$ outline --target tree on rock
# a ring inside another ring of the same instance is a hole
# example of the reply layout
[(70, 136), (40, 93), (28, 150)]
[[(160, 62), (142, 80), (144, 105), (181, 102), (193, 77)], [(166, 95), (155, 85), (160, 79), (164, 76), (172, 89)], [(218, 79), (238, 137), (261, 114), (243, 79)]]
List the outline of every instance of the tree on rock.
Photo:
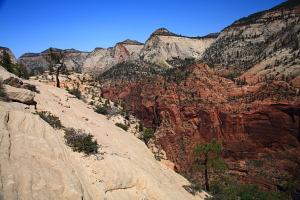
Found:
[(12, 62), (9, 54), (5, 51), (3, 51), (2, 55), (0, 57), (0, 65), (5, 68), (8, 72), (13, 73), (14, 73), (13, 63)]
[(146, 128), (148, 129), (145, 129), (143, 133), (140, 135), (140, 139), (144, 141), (147, 146), (150, 139), (155, 139), (156, 137), (153, 130), (150, 128)]
[(197, 145), (193, 151), (193, 155), (197, 156), (196, 157), (195, 161), (197, 170), (204, 170), (205, 180), (205, 186), (207, 191), (210, 191), (209, 184), (209, 174), (211, 170), (216, 170), (225, 171), (227, 168), (225, 164), (221, 159), (219, 156), (222, 151), (222, 143), (213, 138), (210, 143), (201, 143)]
[(50, 70), (56, 68), (56, 82), (57, 82), (56, 86), (60, 88), (59, 74), (61, 69), (63, 68), (65, 59), (65, 54), (61, 51), (58, 53), (53, 52), (53, 50), (54, 49), (50, 48), (48, 53), (48, 57), (47, 55), (46, 60), (49, 64), (49, 68)]

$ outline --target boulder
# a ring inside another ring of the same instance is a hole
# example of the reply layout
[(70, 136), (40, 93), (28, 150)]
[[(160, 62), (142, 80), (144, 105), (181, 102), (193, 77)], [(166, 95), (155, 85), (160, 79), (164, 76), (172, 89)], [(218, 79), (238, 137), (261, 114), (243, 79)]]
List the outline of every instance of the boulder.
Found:
[(13, 87), (20, 88), (23, 84), (23, 82), (19, 78), (11, 76), (11, 77), (4, 80), (3, 83), (4, 84), (9, 85)]
[(21, 102), (27, 104), (29, 104), (33, 102), (34, 101), (35, 93), (29, 90), (20, 88), (13, 87), (9, 85), (6, 85), (5, 88), (7, 95), (7, 97), (11, 100)]

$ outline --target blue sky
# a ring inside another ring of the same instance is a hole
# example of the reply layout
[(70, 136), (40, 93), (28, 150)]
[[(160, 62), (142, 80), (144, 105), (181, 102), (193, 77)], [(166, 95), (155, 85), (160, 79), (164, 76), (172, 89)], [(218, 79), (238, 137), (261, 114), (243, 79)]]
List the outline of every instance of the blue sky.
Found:
[(203, 36), (210, 33), (219, 32), (224, 28), (240, 18), (245, 17), (256, 12), (269, 9), (285, 1), (283, 0), (250, 0), (246, 1), (242, 0), (152, 0), (150, 1), (140, 0), (31, 0), (0, 0), (0, 46), (9, 47), (17, 58), (23, 54), (28, 52), (37, 53), (51, 47), (66, 49), (74, 48), (82, 51), (91, 51), (96, 47), (108, 48), (113, 46), (118, 42), (128, 39), (136, 40), (144, 43), (148, 38), (152, 32), (159, 28), (165, 28), (174, 33), (189, 36)]

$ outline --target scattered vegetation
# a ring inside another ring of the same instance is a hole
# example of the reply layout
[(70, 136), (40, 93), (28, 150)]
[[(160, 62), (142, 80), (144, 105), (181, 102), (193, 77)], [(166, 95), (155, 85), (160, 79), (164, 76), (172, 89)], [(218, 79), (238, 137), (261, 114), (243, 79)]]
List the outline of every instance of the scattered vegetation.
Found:
[(81, 92), (79, 89), (80, 88), (74, 88), (70, 90), (68, 90), (69, 93), (75, 96), (79, 99), (83, 98), (82, 97)]
[(93, 140), (93, 135), (85, 133), (85, 131), (81, 129), (76, 130), (73, 128), (67, 128), (66, 130), (65, 128), (65, 133), (64, 137), (66, 140), (66, 144), (74, 150), (72, 151), (79, 152), (83, 152), (88, 155), (97, 153), (100, 146), (99, 145), (97, 141), (98, 140)]
[(73, 151), (79, 152), (83, 152), (88, 155), (97, 153), (100, 146), (97, 141), (98, 140), (93, 140), (93, 135), (85, 133), (85, 131), (81, 129), (75, 130), (77, 129), (71, 128), (65, 128), (58, 117), (52, 114), (48, 111), (41, 111), (35, 113), (38, 115), (45, 121), (55, 129), (64, 129), (65, 133), (64, 137), (66, 140), (66, 144), (73, 149)]
[(128, 130), (129, 126), (126, 125), (121, 123), (115, 123), (115, 125), (121, 128), (126, 131)]
[(164, 70), (164, 68), (151, 63), (146, 62), (139, 60), (140, 61), (135, 61), (129, 62), (126, 61), (118, 64), (106, 71), (99, 77), (97, 78), (104, 82), (108, 82), (110, 81), (115, 82), (134, 81), (138, 81), (142, 78), (151, 75), (159, 74), (160, 72)]
[(144, 126), (142, 121), (139, 121), (138, 124), (139, 124), (138, 127), (139, 132), (145, 131), (144, 130)]
[(30, 84), (26, 84), (22, 86), (24, 87), (24, 88), (32, 91), (38, 93), (40, 93), (37, 89), (35, 85)]
[(94, 111), (100, 114), (104, 115), (108, 114), (108, 110), (107, 112), (108, 108), (108, 107), (101, 105), (96, 105)]
[(285, 195), (279, 194), (279, 192), (275, 191), (267, 191), (259, 188), (258, 185), (251, 185), (238, 183), (237, 181), (233, 179), (224, 178), (221, 180), (215, 180), (211, 182), (211, 191), (212, 195), (214, 196), (206, 199), (213, 200), (234, 200), (239, 199), (243, 200), (243, 199), (247, 200), (249, 199), (270, 200), (284, 200), (289, 198)]
[(12, 63), (10, 56), (4, 49), (1, 56), (0, 54), (0, 65), (6, 69), (7, 71), (16, 75), (21, 78), (28, 79), (29, 79), (30, 75), (26, 67), (22, 64), (16, 63), (17, 64)]
[(189, 185), (183, 185), (182, 187), (191, 194), (195, 196), (197, 192), (201, 192), (202, 191), (201, 187), (199, 183), (195, 183), (193, 182)]
[(54, 115), (50, 113), (52, 112), (46, 111), (37, 111), (36, 114), (38, 115), (45, 121), (55, 129), (60, 129), (64, 128), (64, 127), (61, 122), (59, 118), (60, 117), (58, 117)]

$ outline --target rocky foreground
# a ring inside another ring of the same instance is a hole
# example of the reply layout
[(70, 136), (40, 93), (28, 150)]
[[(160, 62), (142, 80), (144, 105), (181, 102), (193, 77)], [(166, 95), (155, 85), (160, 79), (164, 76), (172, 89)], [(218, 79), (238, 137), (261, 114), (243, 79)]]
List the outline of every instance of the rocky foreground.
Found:
[[(8, 199), (137, 199), (204, 199), (206, 192), (193, 196), (181, 186), (190, 184), (187, 180), (156, 160), (144, 143), (132, 135), (117, 127), (103, 116), (87, 108), (86, 104), (64, 90), (51, 86), (45, 85), (36, 81), (22, 81), (26, 84), (35, 85), (39, 93), (35, 93), (32, 105), (36, 103), (36, 110), (34, 106), (18, 102), (8, 102), (0, 101), (0, 152), (1, 199)], [(86, 156), (82, 153), (73, 152), (65, 143), (63, 131), (52, 127), (34, 113), (37, 111), (49, 111), (60, 119), (63, 126), (78, 129), (83, 129), (87, 133), (91, 133), (101, 146), (98, 154)], [(1, 68), (1, 77), (10, 75)]]

